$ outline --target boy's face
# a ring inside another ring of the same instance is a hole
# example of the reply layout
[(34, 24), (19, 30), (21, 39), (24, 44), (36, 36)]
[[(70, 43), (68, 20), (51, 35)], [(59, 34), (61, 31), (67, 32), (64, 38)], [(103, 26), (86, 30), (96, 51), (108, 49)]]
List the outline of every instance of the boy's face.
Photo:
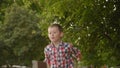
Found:
[(61, 37), (63, 36), (63, 32), (60, 32), (58, 28), (59, 27), (54, 27), (56, 26), (52, 27), (49, 27), (48, 30), (48, 36), (51, 42), (55, 43), (61, 41)]

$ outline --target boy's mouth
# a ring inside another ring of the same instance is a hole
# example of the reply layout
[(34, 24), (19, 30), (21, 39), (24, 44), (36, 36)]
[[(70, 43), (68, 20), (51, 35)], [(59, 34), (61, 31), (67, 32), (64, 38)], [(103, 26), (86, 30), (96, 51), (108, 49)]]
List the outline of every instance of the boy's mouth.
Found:
[(54, 39), (54, 37), (51, 37), (51, 39)]

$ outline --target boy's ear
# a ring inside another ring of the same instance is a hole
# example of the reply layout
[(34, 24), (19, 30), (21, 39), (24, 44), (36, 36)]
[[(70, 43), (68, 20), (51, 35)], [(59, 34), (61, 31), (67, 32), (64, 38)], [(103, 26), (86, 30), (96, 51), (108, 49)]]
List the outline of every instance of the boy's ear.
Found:
[(64, 33), (62, 31), (61, 33), (61, 37), (63, 37)]

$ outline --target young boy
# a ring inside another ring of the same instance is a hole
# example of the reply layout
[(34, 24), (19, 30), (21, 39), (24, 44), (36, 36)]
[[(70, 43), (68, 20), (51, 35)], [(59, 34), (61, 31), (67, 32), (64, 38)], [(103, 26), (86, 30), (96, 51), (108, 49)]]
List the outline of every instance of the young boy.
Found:
[(79, 62), (81, 58), (81, 54), (80, 51), (76, 48), (71, 45), (73, 44), (66, 43), (61, 40), (61, 39), (63, 36), (63, 31), (62, 27), (58, 24), (52, 24), (52, 25), (48, 27), (48, 36), (51, 42), (50, 44), (46, 46), (44, 50), (45, 56), (45, 60), (44, 60), (47, 64), (49, 68), (73, 68), (74, 66), (73, 61), (74, 63), (73, 59), (73, 55)]

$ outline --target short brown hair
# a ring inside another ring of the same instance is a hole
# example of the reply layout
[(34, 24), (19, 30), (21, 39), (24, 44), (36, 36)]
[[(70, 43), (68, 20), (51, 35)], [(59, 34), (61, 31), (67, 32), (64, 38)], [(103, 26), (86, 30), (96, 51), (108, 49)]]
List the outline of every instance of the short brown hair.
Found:
[(53, 24), (48, 27), (58, 27), (58, 30), (61, 32), (63, 32), (63, 28), (62, 27), (60, 24)]

